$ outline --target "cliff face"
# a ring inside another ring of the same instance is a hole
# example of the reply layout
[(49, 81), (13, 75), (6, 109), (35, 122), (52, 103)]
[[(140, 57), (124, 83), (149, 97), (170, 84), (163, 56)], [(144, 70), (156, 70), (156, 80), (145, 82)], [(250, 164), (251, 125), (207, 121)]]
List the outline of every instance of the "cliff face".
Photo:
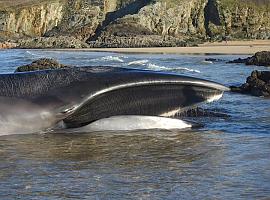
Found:
[(204, 12), (203, 8), (205, 7), (207, 0), (189, 0), (183, 1), (184, 0), (177, 2), (177, 5), (170, 5), (169, 2), (164, 1), (160, 1), (152, 5), (149, 5), (140, 10), (137, 16), (139, 19), (139, 23), (143, 26), (147, 28), (153, 33), (160, 35), (184, 36), (189, 35), (193, 35), (196, 34), (203, 35), (205, 34), (204, 23)]
[[(94, 37), (90, 43), (95, 47), (101, 46), (116, 47), (120, 46), (125, 47), (136, 46), (136, 47), (159, 46), (185, 46), (186, 44), (185, 40), (189, 40), (190, 38), (203, 39), (206, 33), (204, 25), (204, 8), (208, 0), (186, 0), (164, 1), (160, 0), (155, 2), (147, 2), (143, 4), (135, 6), (136, 5), (129, 4), (129, 9), (133, 14), (126, 15), (113, 21), (106, 26), (104, 26), (98, 37)], [(115, 11), (120, 13), (121, 10)]]
[[(14, 1), (0, 0), (0, 38), (9, 39), (24, 39), (19, 41), (27, 47), (39, 43), (39, 47), (44, 44), (47, 48), (52, 47), (70, 47), (65, 40), (71, 40), (73, 48), (87, 47), (87, 43), (77, 46), (73, 44), (77, 41), (86, 42), (95, 47), (104, 46), (112, 47), (149, 46), (181, 46), (205, 40), (218, 40), (226, 38), (239, 39), (270, 39), (270, 2), (267, 0), (40, 0), (22, 0)], [(62, 42), (60, 46), (57, 44), (59, 36)], [(33, 37), (40, 37), (34, 41)]]
[(15, 36), (19, 37), (26, 36), (34, 37), (32, 36), (41, 36), (51, 29), (56, 26), (61, 22), (63, 15), (64, 10), (64, 6), (63, 2), (59, 0), (60, 1), (46, 2), (29, 6), (24, 6), (20, 7), (16, 6), (11, 6), (3, 9), (2, 10), (0, 6), (0, 29), (1, 35)]
[(205, 22), (208, 23), (208, 36), (213, 37), (228, 36), (232, 38), (241, 39), (245, 38), (248, 39), (270, 39), (270, 2), (266, 0), (239, 0), (235, 1), (229, 0), (209, 0), (208, 6), (216, 8), (215, 18), (211, 18), (209, 10), (206, 10), (206, 14), (208, 14), (208, 20)]

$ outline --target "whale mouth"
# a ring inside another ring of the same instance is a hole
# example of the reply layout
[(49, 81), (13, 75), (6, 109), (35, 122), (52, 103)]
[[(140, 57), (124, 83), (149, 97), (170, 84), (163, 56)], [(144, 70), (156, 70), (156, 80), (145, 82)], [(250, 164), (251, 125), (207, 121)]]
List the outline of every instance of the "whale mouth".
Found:
[(193, 108), (197, 107), (198, 105), (206, 102), (209, 103), (217, 101), (223, 97), (223, 91), (217, 90), (212, 90), (208, 91), (204, 90), (203, 96), (205, 97), (205, 101), (199, 102), (190, 106), (184, 107), (179, 107), (173, 110), (168, 111), (160, 114), (156, 116), (138, 115), (131, 115), (133, 114), (126, 115), (122, 115), (110, 116), (96, 120), (84, 126), (72, 127), (66, 124), (65, 120), (60, 123), (60, 127), (63, 128), (69, 132), (74, 133), (81, 132), (79, 133), (90, 132), (119, 131), (123, 131), (146, 130), (155, 129), (178, 130), (186, 130), (190, 129), (203, 127), (203, 125), (198, 123), (185, 121), (178, 117), (181, 113)]
[[(43, 71), (5, 75), (1, 76), (1, 83), (12, 80), (14, 86), (28, 85), (27, 89), (20, 89), (20, 87), (14, 87), (1, 91), (2, 101), (0, 97), (0, 102), (9, 102), (6, 98), (14, 100), (14, 104), (8, 105), (7, 109), (19, 107), (25, 108), (27, 112), (34, 113), (38, 110), (45, 111), (40, 113), (40, 117), (34, 120), (47, 123), (33, 123), (33, 131), (37, 131), (36, 132), (53, 128), (57, 124), (66, 129), (71, 129), (84, 127), (98, 122), (101, 124), (110, 121), (116, 122), (116, 118), (123, 120), (120, 116), (125, 116), (129, 119), (142, 124), (139, 118), (148, 121), (152, 120), (153, 124), (162, 124), (165, 120), (175, 128), (175, 123), (184, 124), (181, 121), (175, 121), (174, 116), (178, 113), (184, 112), (201, 104), (220, 99), (223, 93), (229, 89), (224, 86), (214, 82), (197, 78), (159, 72), (111, 67), (105, 67), (85, 68), (79, 68)], [(38, 107), (29, 110), (21, 103), (24, 102)], [(18, 120), (25, 118), (25, 115), (20, 115)], [(156, 125), (152, 128), (163, 128)], [(151, 126), (145, 124), (144, 129)], [(5, 111), (1, 114), (6, 115)], [(144, 127), (136, 127), (140, 129)]]
[[(224, 86), (213, 82), (200, 79), (175, 75), (145, 72), (133, 73), (128, 82), (123, 83), (115, 82), (117, 83), (110, 82), (111, 86), (100, 89), (90, 94), (79, 103), (73, 106), (73, 110), (69, 110), (69, 114), (63, 121), (66, 128), (77, 128), (86, 126), (99, 120), (106, 119), (115, 116), (146, 116), (167, 117), (172, 118), (179, 113), (184, 112), (203, 103), (211, 102), (219, 100), (222, 96), (224, 92), (229, 89)], [(118, 74), (121, 81), (122, 79), (121, 75), (127, 76), (131, 74)]]

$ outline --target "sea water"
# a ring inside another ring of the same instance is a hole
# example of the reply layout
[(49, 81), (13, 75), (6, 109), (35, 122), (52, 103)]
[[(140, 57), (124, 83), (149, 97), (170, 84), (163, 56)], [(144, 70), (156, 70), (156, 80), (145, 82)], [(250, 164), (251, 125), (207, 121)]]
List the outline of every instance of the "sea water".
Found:
[[(231, 93), (226, 93), (220, 101), (205, 105), (206, 108), (229, 115), (229, 118), (195, 118), (194, 121), (205, 124), (203, 128), (184, 131), (164, 130), (118, 131), (82, 133), (34, 134), (28, 134), (0, 136), (0, 199), (151, 199), (266, 199), (270, 197), (270, 100), (263, 98)], [(101, 65), (145, 69), (181, 74), (215, 81), (227, 85), (237, 85), (243, 83), (252, 70), (270, 70), (265, 67), (246, 66), (242, 64), (226, 64), (227, 61), (244, 56), (214, 55), (143, 54), (127, 54), (73, 51), (23, 50), (1, 50), (0, 55), (0, 73), (12, 73), (18, 66), (30, 63), (39, 58), (54, 58), (67, 65), (88, 66), (97, 66)], [(205, 58), (217, 58), (219, 62), (205, 62)]]

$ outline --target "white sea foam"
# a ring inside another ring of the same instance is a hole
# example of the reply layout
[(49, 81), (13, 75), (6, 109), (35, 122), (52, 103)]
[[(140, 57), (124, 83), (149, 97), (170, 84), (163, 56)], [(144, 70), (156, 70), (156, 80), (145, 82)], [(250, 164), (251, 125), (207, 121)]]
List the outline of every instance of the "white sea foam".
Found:
[(27, 50), (29, 51), (24, 52), (28, 55), (26, 56), (33, 61), (38, 59), (47, 58), (55, 58), (50, 55), (51, 54), (42, 55), (38, 53), (32, 53), (34, 52)]
[(90, 60), (95, 62), (104, 61), (112, 61), (119, 62), (123, 63), (124, 62), (123, 58), (125, 57), (121, 56), (106, 56), (104, 57), (92, 59)]
[(28, 50), (26, 52), (24, 52), (32, 57), (39, 58), (43, 57), (43, 56), (36, 54)]
[(39, 111), (35, 112), (31, 111), (27, 112), (26, 110), (22, 110), (22, 112), (16, 113), (11, 113), (5, 114), (0, 116), (0, 125), (1, 129), (0, 132), (0, 136), (6, 135), (21, 134), (26, 134), (39, 132), (48, 128), (52, 126), (54, 122), (54, 117), (50, 112), (44, 111)]
[(1, 97), (0, 112), (0, 135), (24, 134), (33, 133), (39, 132), (48, 128), (49, 128), (55, 124), (57, 120), (54, 113), (47, 109), (23, 100), (16, 100), (9, 98)]
[(140, 65), (144, 66), (150, 61), (148, 60), (135, 60), (137, 61), (132, 61), (127, 64), (128, 66), (133, 65)]
[(149, 69), (159, 71), (172, 71), (179, 70), (192, 72), (197, 73), (202, 73), (198, 70), (192, 69), (189, 68), (176, 66), (177, 67), (173, 66), (169, 67), (161, 66), (151, 63), (150, 63), (145, 66)]
[(171, 68), (163, 66), (161, 66), (151, 63), (150, 62), (147, 66), (148, 69), (155, 70), (170, 70)]
[(222, 94), (218, 94), (213, 96), (206, 101), (209, 103), (216, 101), (217, 101), (222, 98), (223, 94), (222, 92)]
[(184, 67), (177, 67), (176, 69), (180, 70), (184, 70), (197, 73), (201, 73), (201, 71), (193, 69), (191, 69)]
[(213, 64), (213, 62), (211, 61), (204, 60), (200, 62), (203, 64)]

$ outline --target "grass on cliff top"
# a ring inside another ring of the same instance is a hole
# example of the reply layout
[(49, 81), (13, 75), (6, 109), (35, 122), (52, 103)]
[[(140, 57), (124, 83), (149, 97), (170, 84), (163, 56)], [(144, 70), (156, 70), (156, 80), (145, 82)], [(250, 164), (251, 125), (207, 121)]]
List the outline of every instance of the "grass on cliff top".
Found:
[(11, 8), (18, 8), (41, 4), (45, 2), (50, 2), (48, 3), (59, 1), (65, 1), (63, 0), (0, 0), (0, 10), (5, 10)]

